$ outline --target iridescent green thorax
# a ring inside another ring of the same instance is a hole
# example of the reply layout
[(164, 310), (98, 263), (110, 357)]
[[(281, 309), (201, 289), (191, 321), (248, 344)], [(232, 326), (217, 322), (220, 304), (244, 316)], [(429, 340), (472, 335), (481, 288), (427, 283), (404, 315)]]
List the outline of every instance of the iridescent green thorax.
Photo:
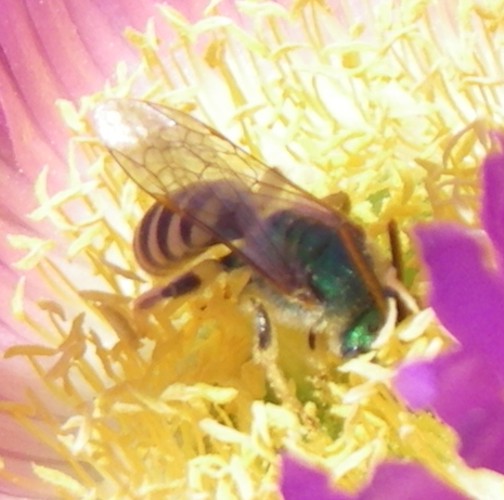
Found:
[[(291, 260), (292, 266), (296, 271), (299, 286), (307, 286), (309, 290), (327, 309), (328, 314), (342, 317), (343, 331), (337, 333), (341, 336), (342, 345), (341, 350), (343, 355), (350, 355), (369, 350), (372, 341), (383, 322), (383, 317), (366, 285), (365, 281), (356, 267), (350, 251), (345, 245), (337, 230), (313, 218), (290, 211), (281, 211), (271, 217), (273, 235), (271, 236), (281, 248), (286, 258)], [(351, 227), (355, 247), (363, 256), (370, 269), (372, 264), (366, 253), (364, 238), (358, 227)]]

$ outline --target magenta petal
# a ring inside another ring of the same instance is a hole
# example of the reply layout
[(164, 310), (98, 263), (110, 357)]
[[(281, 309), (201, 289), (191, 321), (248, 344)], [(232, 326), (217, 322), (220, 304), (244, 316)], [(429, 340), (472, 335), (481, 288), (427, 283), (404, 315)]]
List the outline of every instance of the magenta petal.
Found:
[(418, 410), (432, 407), (435, 401), (438, 392), (438, 379), (434, 364), (430, 363), (415, 363), (401, 367), (393, 381), (395, 391), (400, 394), (412, 410)]
[[(438, 416), (457, 431), (461, 441), (460, 454), (468, 464), (474, 467), (486, 467), (504, 474), (504, 456), (501, 452), (504, 448), (504, 385), (499, 377), (490, 369), (484, 359), (473, 353), (464, 351), (441, 357), (430, 363), (420, 363), (402, 368), (398, 373), (394, 382), (395, 388), (407, 402), (417, 409), (421, 407), (435, 411)], [(417, 395), (417, 388), (421, 389)]]
[(449, 500), (461, 500), (466, 498), (437, 479), (432, 476), (428, 471), (419, 465), (409, 464), (399, 464), (389, 463), (381, 465), (378, 469), (370, 485), (360, 494), (356, 497), (360, 500), (401, 500), (405, 499), (412, 500), (438, 499)]
[(322, 500), (349, 500), (351, 496), (339, 493), (329, 488), (327, 475), (320, 471), (307, 466), (287, 455), (283, 455), (282, 465), (281, 490), (285, 500), (309, 500), (313, 499)]
[[(484, 227), (500, 257), (500, 265), (504, 264), (504, 163), (504, 152), (496, 154), (491, 154), (487, 156), (483, 164), (483, 186), (482, 209), (482, 219)], [(504, 136), (497, 134), (497, 139), (500, 143), (503, 150), (504, 148)]]
[(423, 259), (427, 266), (431, 281), (430, 302), (441, 323), (460, 341), (464, 348), (483, 354), (497, 373), (504, 374), (504, 365), (502, 361), (504, 353), (504, 283), (498, 274), (484, 265), (484, 252), (477, 240), (471, 236), (467, 230), (451, 224), (440, 224), (418, 227), (415, 232), (419, 242)]
[(497, 376), (488, 366), (485, 360), (473, 353), (465, 351), (448, 356), (444, 356), (435, 362), (438, 379), (438, 393), (434, 408), (441, 418), (455, 428), (461, 440), (461, 455), (470, 466), (477, 467), (487, 467), (499, 472), (504, 473), (504, 421), (504, 385), (501, 378)]
[(404, 464), (386, 463), (379, 466), (370, 484), (364, 489), (355, 495), (350, 495), (328, 489), (327, 476), (321, 472), (308, 467), (288, 456), (284, 456), (281, 487), (282, 494), (285, 500), (347, 500), (351, 499), (368, 500), (419, 500), (439, 498), (446, 500), (459, 500), (465, 498), (461, 495), (434, 477), (420, 465)]

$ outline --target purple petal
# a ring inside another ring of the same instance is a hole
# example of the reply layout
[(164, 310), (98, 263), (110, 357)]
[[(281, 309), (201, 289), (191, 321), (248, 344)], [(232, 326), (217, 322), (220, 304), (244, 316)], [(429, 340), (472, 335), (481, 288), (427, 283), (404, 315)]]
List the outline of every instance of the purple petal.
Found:
[(423, 260), (427, 266), (431, 282), (430, 303), (443, 326), (448, 330), (460, 341), (464, 348), (483, 355), (497, 373), (504, 374), (504, 365), (502, 361), (504, 353), (504, 283), (496, 272), (484, 265), (484, 252), (479, 242), (469, 234), (468, 230), (452, 224), (438, 224), (418, 227), (415, 231), (419, 244)]
[(348, 500), (353, 498), (361, 500), (397, 500), (401, 499), (418, 500), (441, 498), (445, 500), (459, 500), (465, 498), (461, 495), (434, 477), (425, 469), (421, 466), (412, 464), (405, 464), (387, 463), (379, 466), (370, 484), (364, 489), (355, 495), (344, 494), (328, 488), (327, 476), (322, 472), (309, 468), (288, 456), (284, 456), (281, 490), (285, 500)]
[[(424, 261), (427, 265), (431, 280), (430, 302), (440, 321), (461, 343), (463, 349), (458, 353), (443, 357), (433, 363), (408, 367), (397, 376), (396, 387), (415, 409), (421, 406), (432, 409), (458, 432), (462, 443), (461, 454), (468, 464), (477, 467), (484, 466), (504, 473), (504, 461), (499, 450), (504, 449), (504, 390), (503, 381), (504, 329), (502, 319), (504, 308), (504, 282), (496, 271), (484, 265), (485, 254), (480, 242), (465, 229), (456, 225), (439, 224), (415, 229)], [(487, 197), (487, 215), (493, 212), (492, 218), (500, 210), (499, 203), (491, 201), (494, 194)], [(498, 227), (494, 232), (494, 240), (499, 240)], [(415, 386), (420, 387), (417, 394)]]
[(433, 363), (413, 363), (402, 367), (396, 375), (393, 381), (395, 390), (407, 403), (412, 410), (418, 410), (432, 407), (435, 403), (439, 388), (438, 374)]
[(284, 454), (282, 464), (281, 490), (285, 500), (309, 500), (313, 499), (322, 500), (346, 500), (353, 497), (337, 492), (329, 487), (327, 475), (323, 472), (307, 466), (287, 455)]
[[(504, 446), (504, 385), (498, 376), (490, 369), (485, 361), (475, 353), (461, 352), (441, 357), (430, 363), (420, 363), (404, 367), (398, 373), (394, 382), (395, 388), (408, 403), (416, 410), (420, 407), (432, 410), (444, 421), (456, 430), (461, 440), (461, 455), (472, 467), (485, 467), (504, 473), (504, 457), (502, 453)], [(419, 386), (420, 394), (416, 393)]]
[(496, 137), (501, 147), (501, 152), (488, 155), (485, 160), (482, 167), (483, 171), (482, 222), (485, 229), (500, 257), (500, 264), (504, 265), (504, 163), (504, 136), (499, 133)]
[(409, 464), (402, 464), (388, 463), (380, 466), (377, 471), (370, 485), (356, 497), (360, 500), (398, 500), (402, 499), (415, 500), (435, 499), (452, 500), (460, 500), (466, 497), (458, 493), (434, 477), (425, 469), (419, 465)]

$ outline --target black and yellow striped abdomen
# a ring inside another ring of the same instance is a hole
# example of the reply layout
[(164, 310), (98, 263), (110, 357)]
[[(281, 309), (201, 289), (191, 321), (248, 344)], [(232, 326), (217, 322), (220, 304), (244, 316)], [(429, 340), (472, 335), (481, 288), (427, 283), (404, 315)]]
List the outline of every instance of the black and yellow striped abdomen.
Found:
[(223, 241), (232, 241), (243, 237), (247, 226), (256, 215), (250, 203), (250, 194), (240, 182), (217, 181), (195, 184), (173, 194), (170, 198), (170, 204), (178, 207), (174, 212), (160, 202), (154, 203), (146, 213), (135, 231), (133, 248), (136, 260), (143, 269), (152, 274), (163, 274), (173, 262), (203, 251), (210, 246)]

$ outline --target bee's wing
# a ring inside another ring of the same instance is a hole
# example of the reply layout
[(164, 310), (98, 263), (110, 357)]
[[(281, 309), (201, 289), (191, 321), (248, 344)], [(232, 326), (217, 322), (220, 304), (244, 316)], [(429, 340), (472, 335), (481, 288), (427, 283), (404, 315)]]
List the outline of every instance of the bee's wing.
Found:
[[(342, 218), (285, 178), (278, 170), (270, 168), (225, 138), (218, 132), (183, 112), (146, 101), (123, 99), (105, 101), (94, 113), (94, 125), (98, 136), (127, 174), (144, 190), (171, 210), (184, 213), (203, 226), (219, 240), (237, 252), (256, 269), (282, 289), (302, 288), (302, 283), (292, 283), (293, 277), (299, 274), (294, 267), (297, 263), (287, 262), (268, 234), (264, 222), (268, 216), (280, 210), (295, 208), (298, 212), (311, 215), (338, 225)], [(232, 196), (222, 197), (221, 204), (226, 205), (226, 198), (232, 198), (235, 208), (237, 199), (243, 198), (243, 207), (249, 207), (247, 231), (256, 238), (258, 243), (240, 248), (231, 242), (214, 226), (209, 225), (201, 214), (188, 212), (173, 199), (173, 193), (198, 183), (206, 183), (219, 180), (219, 186), (226, 182), (228, 191)]]

